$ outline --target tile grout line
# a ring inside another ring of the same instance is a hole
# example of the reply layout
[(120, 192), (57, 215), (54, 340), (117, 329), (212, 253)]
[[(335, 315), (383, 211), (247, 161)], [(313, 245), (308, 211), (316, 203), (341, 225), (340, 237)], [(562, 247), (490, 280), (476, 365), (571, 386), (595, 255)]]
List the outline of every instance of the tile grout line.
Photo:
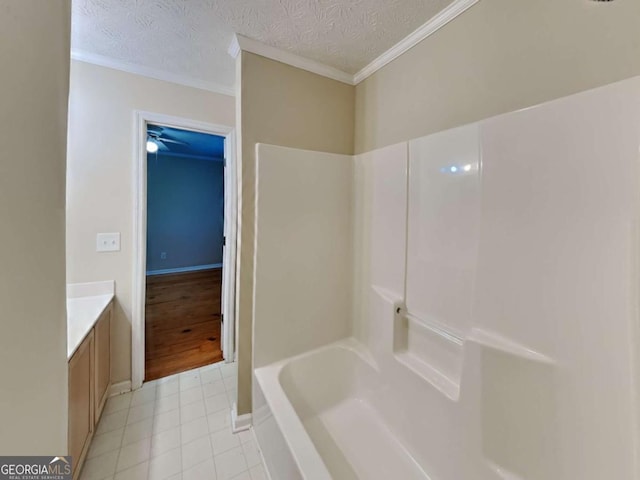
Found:
[[(215, 452), (213, 448), (213, 444), (211, 440), (211, 436), (212, 434), (210, 431), (208, 423), (208, 414), (206, 408), (206, 403), (205, 406), (205, 420), (207, 424), (207, 437), (209, 441), (209, 446), (211, 451), (212, 457), (213, 469), (216, 480), (218, 478), (218, 474), (215, 459)], [(204, 398), (204, 385), (202, 389), (203, 396)], [(201, 386), (202, 384), (202, 377), (200, 377)], [(218, 366), (218, 370), (219, 372), (219, 368)]]
[[(104, 455), (116, 450), (114, 473), (107, 478), (111, 480), (122, 472), (141, 465), (147, 463), (147, 480), (151, 479), (151, 462), (155, 458), (167, 453), (167, 451), (153, 457), (151, 451), (158, 412), (159, 400), (158, 382), (154, 386), (146, 388), (154, 388), (154, 394), (152, 399), (139, 405), (134, 405), (134, 391), (124, 395), (131, 395), (126, 407), (120, 410), (127, 410), (124, 414), (124, 425), (116, 447), (102, 453)], [(206, 425), (206, 438), (208, 443), (210, 458), (213, 463), (213, 472), (217, 479), (218, 475), (216, 463), (216, 453), (213, 448), (212, 435), (218, 432), (222, 432), (228, 429), (228, 425), (215, 432), (210, 431), (208, 419), (209, 415), (206, 404), (206, 399), (220, 394), (205, 396), (205, 385), (211, 383), (222, 382), (222, 388), (226, 402), (225, 408), (218, 410), (211, 415), (229, 410), (230, 397), (235, 389), (228, 382), (234, 375), (223, 375), (220, 367), (216, 367), (217, 375), (212, 375), (206, 383), (201, 375), (205, 373), (201, 367), (190, 372), (198, 378), (193, 388), (200, 388), (200, 396), (194, 403), (201, 402), (204, 409), (202, 420)], [(119, 470), (119, 462), (122, 457), (124, 448), (146, 440), (149, 442), (149, 452), (145, 459)], [(180, 460), (180, 476), (185, 472), (185, 466), (182, 451), (184, 437), (182, 430), (183, 423), (182, 412), (187, 405), (182, 404), (181, 392), (186, 391), (181, 388), (181, 377), (177, 376), (176, 380), (177, 392), (170, 395), (177, 395), (177, 407), (166, 412), (176, 411), (178, 420), (177, 431)], [(142, 439), (124, 446), (124, 438), (128, 428), (133, 424), (143, 422), (151, 418), (151, 429), (149, 435)], [(141, 408), (150, 404), (151, 410), (151, 415), (130, 424), (133, 415), (131, 411), (134, 407)], [(239, 439), (239, 451), (242, 455), (244, 467), (236, 476), (248, 473), (251, 477), (251, 469), (247, 461), (243, 442)], [(189, 468), (194, 468), (209, 460), (205, 460)], [(219, 453), (221, 455), (233, 449), (229, 449)], [(115, 414), (118, 410), (110, 413)], [(111, 431), (102, 433), (109, 434)], [(162, 398), (169, 396), (165, 394)]]
[(118, 472), (118, 465), (120, 457), (123, 447), (124, 437), (127, 427), (131, 408), (131, 404), (133, 400), (133, 393), (128, 403), (128, 407), (124, 425), (122, 433), (122, 436), (120, 440), (120, 447), (117, 454), (114, 469), (113, 476), (114, 480)]

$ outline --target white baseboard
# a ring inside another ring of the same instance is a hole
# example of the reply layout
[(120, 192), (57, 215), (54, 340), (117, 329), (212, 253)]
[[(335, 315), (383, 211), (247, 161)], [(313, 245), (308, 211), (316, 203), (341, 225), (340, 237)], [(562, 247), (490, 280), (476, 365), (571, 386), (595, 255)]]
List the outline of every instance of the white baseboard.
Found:
[(252, 422), (252, 416), (249, 412), (249, 414), (237, 415), (237, 405), (238, 404), (234, 403), (231, 412), (231, 428), (233, 433), (238, 433), (238, 432), (247, 430), (251, 428)]
[(111, 385), (109, 392), (109, 397), (118, 395), (132, 391), (131, 390), (131, 385), (132, 385), (130, 380), (127, 381), (119, 382)]
[(222, 268), (223, 264), (221, 263), (212, 264), (202, 265), (187, 267), (182, 267), (169, 269), (151, 270), (146, 271), (146, 276), (160, 275), (178, 273), (182, 273), (199, 271), (218, 268)]

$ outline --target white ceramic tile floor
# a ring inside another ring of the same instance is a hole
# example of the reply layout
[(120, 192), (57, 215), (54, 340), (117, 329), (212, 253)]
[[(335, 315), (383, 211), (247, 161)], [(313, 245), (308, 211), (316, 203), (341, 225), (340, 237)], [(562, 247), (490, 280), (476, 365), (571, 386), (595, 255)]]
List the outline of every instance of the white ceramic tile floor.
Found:
[(250, 430), (232, 434), (230, 426), (230, 407), (235, 397), (235, 383), (236, 365), (219, 363), (144, 384), (140, 390), (109, 398), (87, 456), (80, 480), (267, 480), (256, 443)]

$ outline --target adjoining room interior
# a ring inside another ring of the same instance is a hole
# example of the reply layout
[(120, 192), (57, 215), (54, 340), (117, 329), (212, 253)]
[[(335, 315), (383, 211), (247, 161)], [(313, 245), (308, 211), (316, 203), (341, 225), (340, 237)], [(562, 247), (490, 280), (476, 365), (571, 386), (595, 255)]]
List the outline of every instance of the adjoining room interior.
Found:
[(222, 310), (221, 306), (224, 239), (224, 137), (147, 123), (147, 224), (145, 324), (145, 381), (150, 381), (217, 362), (223, 360), (221, 334)]

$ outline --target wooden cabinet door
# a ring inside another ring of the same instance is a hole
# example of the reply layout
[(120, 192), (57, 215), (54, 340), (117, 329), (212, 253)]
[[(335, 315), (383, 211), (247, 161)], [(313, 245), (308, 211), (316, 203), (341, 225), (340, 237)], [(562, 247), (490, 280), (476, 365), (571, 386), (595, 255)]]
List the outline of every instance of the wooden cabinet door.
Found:
[(95, 413), (95, 425), (99, 420), (107, 398), (111, 379), (110, 357), (111, 355), (111, 336), (110, 338), (112, 308), (110, 305), (101, 316), (94, 327), (95, 333), (95, 405), (94, 409)]
[(68, 364), (69, 400), (68, 435), (69, 453), (72, 457), (72, 462), (74, 469), (74, 479), (77, 474), (77, 468), (86, 453), (94, 428), (94, 392), (93, 377), (94, 335), (92, 330), (75, 352)]

